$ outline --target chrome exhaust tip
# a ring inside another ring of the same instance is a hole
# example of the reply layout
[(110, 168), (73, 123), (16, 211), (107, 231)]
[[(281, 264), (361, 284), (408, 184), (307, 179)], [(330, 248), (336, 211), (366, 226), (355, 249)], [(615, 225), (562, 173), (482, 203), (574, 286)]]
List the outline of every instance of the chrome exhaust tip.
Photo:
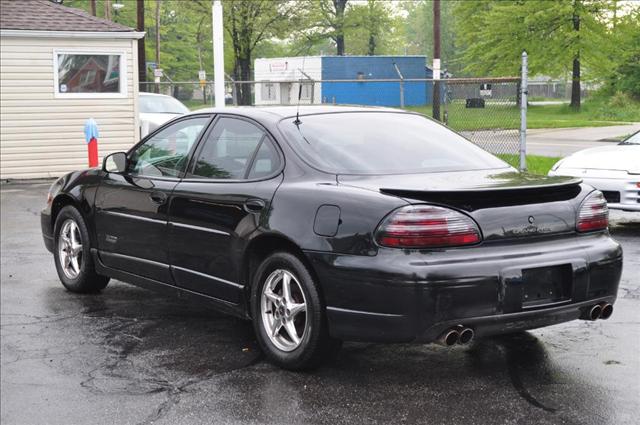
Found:
[(613, 305), (612, 305), (608, 303), (603, 303), (601, 306), (601, 312), (599, 316), (600, 319), (604, 319), (605, 320), (609, 318), (613, 313)]
[(441, 345), (449, 347), (455, 345), (458, 341), (460, 336), (459, 332), (455, 329), (450, 329), (446, 331), (437, 339), (437, 341), (436, 342)]
[(595, 304), (597, 305), (594, 305), (584, 314), (582, 318), (586, 320), (596, 321), (599, 317), (600, 318), (602, 312), (602, 308), (599, 304)]
[(473, 339), (475, 334), (473, 330), (470, 328), (464, 328), (463, 330), (459, 332), (459, 336), (458, 341), (459, 344), (468, 344)]

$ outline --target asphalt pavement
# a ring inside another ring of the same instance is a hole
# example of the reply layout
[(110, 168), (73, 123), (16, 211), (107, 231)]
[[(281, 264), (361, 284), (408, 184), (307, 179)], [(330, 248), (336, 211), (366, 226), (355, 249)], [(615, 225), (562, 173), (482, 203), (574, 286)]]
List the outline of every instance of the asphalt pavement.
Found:
[[(555, 157), (564, 157), (581, 150), (601, 146), (610, 146), (618, 142), (621, 137), (632, 134), (640, 130), (640, 123), (633, 124), (598, 127), (545, 129), (531, 129), (527, 130), (526, 146), (527, 154)], [(498, 129), (496, 130), (462, 131), (461, 133), (488, 151), (496, 153), (519, 153), (519, 131), (514, 129), (504, 130)]]
[(613, 143), (617, 143), (617, 139), (624, 136), (632, 134), (640, 130), (640, 123), (637, 124), (580, 128), (540, 129), (527, 130), (527, 152), (530, 154), (557, 157), (563, 157), (583, 149), (601, 146), (609, 146)]
[(640, 215), (612, 213), (612, 233), (625, 249), (625, 262), (619, 296), (612, 319), (594, 322), (576, 321), (507, 337), (485, 339), (466, 347), (446, 348), (433, 345), (388, 345), (347, 343), (337, 358), (316, 371), (304, 373), (285, 372), (266, 362), (258, 349), (250, 324), (204, 308), (114, 281), (99, 295), (79, 295), (66, 292), (56, 277), (53, 259), (41, 242), (39, 216), (49, 183), (37, 184), (4, 184), (1, 189), (1, 285), (1, 337), (0, 420), (3, 424), (370, 424), (382, 423), (467, 424), (634, 424), (640, 415)]

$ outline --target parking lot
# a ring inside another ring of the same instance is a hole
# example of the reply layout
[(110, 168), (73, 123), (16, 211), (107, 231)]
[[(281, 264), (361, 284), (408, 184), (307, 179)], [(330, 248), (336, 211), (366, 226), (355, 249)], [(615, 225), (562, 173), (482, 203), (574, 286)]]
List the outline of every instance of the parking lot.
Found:
[(619, 296), (612, 319), (593, 322), (577, 321), (516, 335), (478, 341), (468, 347), (446, 348), (434, 345), (385, 345), (346, 343), (339, 356), (317, 371), (302, 373), (285, 372), (265, 362), (257, 347), (250, 324), (204, 308), (114, 281), (100, 295), (77, 295), (66, 292), (58, 280), (51, 255), (44, 248), (40, 233), (39, 212), (43, 205), (50, 182), (22, 184), (3, 184), (1, 191), (1, 368), (1, 420), (3, 424), (229, 424), (244, 423), (297, 424), (407, 423), (452, 424), (534, 423), (547, 424), (637, 424), (640, 408), (640, 215), (612, 213), (611, 233), (624, 247), (625, 263)]

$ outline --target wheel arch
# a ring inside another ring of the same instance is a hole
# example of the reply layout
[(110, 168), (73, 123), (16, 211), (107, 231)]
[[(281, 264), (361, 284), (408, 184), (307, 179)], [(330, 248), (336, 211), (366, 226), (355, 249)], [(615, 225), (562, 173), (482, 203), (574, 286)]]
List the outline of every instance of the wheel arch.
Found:
[(55, 238), (55, 224), (60, 211), (65, 207), (70, 205), (74, 207), (80, 214), (82, 216), (89, 231), (90, 243), (92, 247), (96, 247), (96, 237), (94, 233), (94, 229), (91, 228), (91, 224), (83, 207), (82, 202), (73, 196), (67, 193), (61, 193), (56, 196), (52, 202), (51, 207), (51, 231)]
[(307, 268), (315, 281), (318, 285), (318, 291), (324, 303), (322, 291), (318, 276), (311, 263), (300, 247), (294, 242), (282, 234), (270, 233), (258, 235), (250, 241), (244, 252), (241, 267), (241, 278), (245, 288), (245, 300), (247, 303), (247, 314), (251, 316), (250, 300), (254, 274), (261, 262), (269, 255), (275, 252), (280, 252), (284, 251), (296, 256)]

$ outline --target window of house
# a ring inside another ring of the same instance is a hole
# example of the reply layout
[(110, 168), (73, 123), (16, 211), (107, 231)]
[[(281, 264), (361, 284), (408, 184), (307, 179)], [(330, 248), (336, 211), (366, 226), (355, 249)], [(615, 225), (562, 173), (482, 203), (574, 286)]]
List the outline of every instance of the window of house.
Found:
[(275, 101), (276, 99), (276, 91), (275, 84), (273, 83), (262, 83), (261, 86), (262, 91), (261, 96), (263, 101)]
[(54, 56), (54, 65), (55, 95), (62, 97), (119, 97), (126, 96), (126, 63), (124, 53), (101, 53), (79, 52), (69, 52), (55, 51)]
[(304, 82), (300, 84), (302, 85), (300, 96), (301, 100), (311, 100), (313, 92), (313, 83), (309, 82), (309, 83)]

